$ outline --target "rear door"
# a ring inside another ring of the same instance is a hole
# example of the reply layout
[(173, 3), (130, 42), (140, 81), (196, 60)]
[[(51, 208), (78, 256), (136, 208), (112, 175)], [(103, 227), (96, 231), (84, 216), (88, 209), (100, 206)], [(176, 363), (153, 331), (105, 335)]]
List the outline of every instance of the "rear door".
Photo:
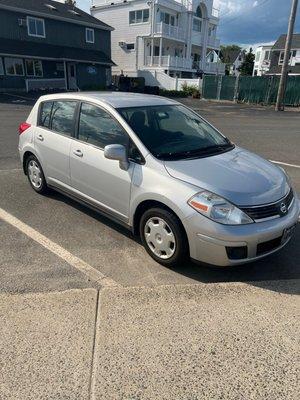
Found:
[(118, 161), (109, 160), (104, 157), (104, 146), (111, 144), (121, 144), (128, 147), (129, 138), (126, 132), (120, 124), (105, 110), (93, 104), (82, 102), (79, 112), (78, 127), (78, 132), (76, 138), (71, 145), (70, 158), (71, 180), (72, 187), (84, 195), (87, 201), (91, 201), (108, 213), (126, 221), (129, 214), (129, 207), (132, 176), (135, 163), (131, 162), (127, 171), (121, 169)]
[(35, 133), (35, 147), (39, 161), (40, 161), (45, 174), (46, 178), (49, 183), (70, 185), (70, 172), (69, 163), (70, 149), (75, 126), (75, 113), (77, 102), (72, 100), (57, 100), (53, 101), (48, 101), (41, 103), (39, 111), (38, 123)]

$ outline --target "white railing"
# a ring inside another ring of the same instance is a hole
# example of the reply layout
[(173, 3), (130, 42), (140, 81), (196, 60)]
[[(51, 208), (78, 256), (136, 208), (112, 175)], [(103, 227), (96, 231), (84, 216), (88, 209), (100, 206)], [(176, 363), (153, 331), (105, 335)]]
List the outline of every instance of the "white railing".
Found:
[(219, 74), (223, 75), (225, 72), (225, 64), (221, 63), (213, 62), (204, 62), (206, 63), (202, 63), (200, 67), (204, 72), (204, 73)]
[(36, 90), (57, 89), (66, 89), (66, 82), (64, 78), (56, 78), (52, 79), (26, 79), (25, 84), (26, 82), (26, 91), (28, 92), (32, 90)]
[(145, 64), (147, 66), (172, 67), (190, 69), (192, 68), (192, 60), (190, 59), (185, 58), (181, 57), (176, 57), (168, 55), (169, 56), (152, 56), (154, 57), (148, 56), (146, 57)]
[(220, 39), (213, 37), (208, 37), (208, 41), (207, 45), (213, 47), (219, 48), (220, 46)]
[(161, 23), (156, 23), (155, 29), (155, 33), (161, 34), (167, 36), (181, 40), (184, 40), (185, 37), (184, 30), (177, 26), (175, 26), (163, 23), (164, 22), (159, 22)]

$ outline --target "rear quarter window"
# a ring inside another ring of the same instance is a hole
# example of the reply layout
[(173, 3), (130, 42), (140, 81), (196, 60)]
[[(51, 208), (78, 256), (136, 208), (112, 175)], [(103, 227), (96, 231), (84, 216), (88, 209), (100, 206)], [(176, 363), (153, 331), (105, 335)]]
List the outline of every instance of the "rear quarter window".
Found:
[(55, 101), (50, 101), (42, 102), (40, 106), (38, 125), (39, 126), (47, 128), (57, 133), (60, 133), (71, 137), (74, 131), (75, 121), (75, 114), (77, 102), (73, 100), (65, 100), (59, 101), (53, 100)]
[(51, 116), (52, 106), (53, 108), (53, 102), (52, 102), (48, 101), (50, 102), (45, 102), (41, 103), (39, 117), (38, 125), (42, 127), (50, 128)]
[(51, 114), (51, 130), (71, 137), (74, 130), (75, 121), (74, 121), (77, 102), (75, 101), (54, 101)]

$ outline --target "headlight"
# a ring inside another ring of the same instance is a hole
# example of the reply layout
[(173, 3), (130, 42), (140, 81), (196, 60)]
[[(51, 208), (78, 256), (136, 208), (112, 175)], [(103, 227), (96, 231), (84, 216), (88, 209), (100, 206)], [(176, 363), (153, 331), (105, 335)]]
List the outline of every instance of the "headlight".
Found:
[(223, 198), (215, 194), (208, 191), (204, 191), (197, 194), (191, 198), (187, 203), (198, 212), (212, 220), (221, 224), (234, 225), (249, 224), (254, 222), (250, 217), (241, 210)]

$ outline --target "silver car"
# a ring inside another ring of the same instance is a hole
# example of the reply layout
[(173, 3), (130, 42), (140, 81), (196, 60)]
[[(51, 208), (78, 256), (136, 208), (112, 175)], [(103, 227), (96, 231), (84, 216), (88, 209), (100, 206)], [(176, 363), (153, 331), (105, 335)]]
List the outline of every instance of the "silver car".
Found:
[(51, 187), (107, 215), (140, 235), (143, 245), (152, 258), (163, 265), (172, 266), (181, 263), (187, 258), (219, 266), (236, 265), (256, 260), (279, 250), (290, 241), (299, 217), (299, 201), (288, 177), (282, 169), (254, 154), (235, 145), (195, 112), (176, 101), (155, 96), (125, 93), (68, 93), (43, 96), (37, 101), (26, 121), (19, 126), (19, 149), (22, 165), (32, 187), (37, 193), (44, 193)]

